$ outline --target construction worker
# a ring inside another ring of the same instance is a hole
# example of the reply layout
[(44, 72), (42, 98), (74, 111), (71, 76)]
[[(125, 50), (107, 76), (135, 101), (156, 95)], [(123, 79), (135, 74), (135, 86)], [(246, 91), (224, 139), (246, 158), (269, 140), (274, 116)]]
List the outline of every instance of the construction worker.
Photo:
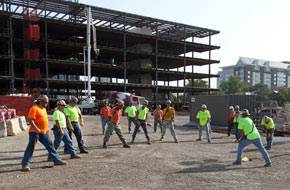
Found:
[[(68, 133), (67, 126), (67, 121), (66, 117), (64, 113), (64, 109), (66, 105), (66, 104), (64, 100), (61, 100), (57, 102), (57, 107), (53, 113), (53, 128), (52, 128), (54, 135), (55, 139), (54, 140), (54, 146), (56, 150), (57, 150), (60, 145), (61, 141), (63, 141), (67, 151), (70, 153), (71, 157), (71, 159), (75, 159), (82, 158), (78, 155), (77, 155), (73, 147), (72, 141)], [(73, 130), (71, 125), (68, 126), (72, 128), (70, 129)]]
[(133, 102), (129, 102), (129, 106), (125, 109), (125, 115), (127, 116), (128, 122), (128, 130), (130, 134), (131, 132), (131, 128), (132, 122), (135, 126), (135, 128), (137, 124), (138, 126), (136, 117), (137, 109), (132, 103)]
[(29, 142), (25, 151), (24, 156), (22, 160), (22, 171), (30, 171), (29, 162), (30, 164), (31, 160), (34, 150), (36, 144), (38, 140), (42, 143), (47, 150), (50, 157), (54, 163), (54, 165), (66, 165), (66, 162), (62, 161), (59, 155), (53, 145), (51, 140), (49, 136), (48, 118), (46, 108), (48, 104), (49, 98), (45, 95), (40, 95), (36, 100), (34, 104), (30, 109), (28, 115), (28, 120), (30, 124), (29, 133)]
[(240, 130), (240, 138), (235, 142), (238, 142), (237, 158), (235, 162), (233, 162), (233, 165), (241, 165), (241, 164), (243, 149), (247, 146), (251, 144), (254, 144), (258, 149), (261, 153), (266, 163), (264, 166), (266, 167), (270, 167), (271, 165), (271, 161), (267, 152), (262, 143), (260, 135), (254, 123), (250, 117), (249, 118), (250, 114), (247, 109), (244, 109), (241, 113), (241, 117), (239, 121), (238, 129)]
[(235, 107), (231, 106), (229, 108), (228, 117), (227, 115), (228, 129), (228, 136), (230, 136), (232, 128), (234, 128), (234, 124), (235, 114), (234, 108)]
[(116, 105), (112, 110), (112, 116), (109, 123), (107, 130), (106, 129), (103, 143), (103, 148), (107, 148), (107, 142), (108, 142), (110, 137), (112, 134), (113, 130), (114, 130), (123, 144), (123, 147), (126, 148), (130, 148), (122, 134), (121, 130), (119, 126), (119, 125), (121, 121), (122, 112), (124, 104), (124, 102), (120, 100), (119, 100)]
[(161, 142), (164, 138), (166, 131), (167, 128), (169, 128), (172, 136), (174, 140), (175, 143), (179, 143), (178, 142), (174, 128), (175, 110), (171, 105), (172, 102), (169, 100), (167, 100), (166, 103), (167, 106), (166, 107), (163, 111), (162, 120), (162, 131), (160, 140)]
[(211, 143), (211, 128), (210, 123), (211, 119), (211, 115), (209, 110), (207, 110), (207, 106), (204, 104), (201, 106), (201, 110), (197, 113), (196, 118), (198, 122), (199, 135), (199, 139), (198, 137), (197, 141), (201, 141), (202, 139), (202, 132), (205, 128), (206, 130), (206, 131), (208, 143)]
[(159, 125), (161, 133), (162, 133), (162, 123), (163, 111), (161, 109), (161, 105), (157, 105), (155, 110), (154, 110), (152, 114), (154, 118), (154, 132), (158, 131), (157, 130), (157, 126)]
[(105, 134), (106, 126), (108, 126), (111, 116), (111, 108), (108, 104), (107, 101), (103, 101), (103, 103), (102, 107), (100, 111), (101, 122), (102, 128), (102, 132), (103, 136)]
[(131, 143), (135, 143), (134, 142), (136, 135), (137, 134), (140, 127), (141, 126), (144, 132), (145, 136), (147, 140), (147, 144), (151, 144), (150, 138), (148, 134), (147, 128), (147, 124), (148, 114), (149, 110), (147, 106), (148, 106), (148, 102), (149, 101), (145, 100), (142, 107), (138, 108), (137, 111), (136, 116), (138, 120), (138, 124), (136, 125), (132, 136), (132, 140)]
[(235, 116), (233, 121), (235, 130), (235, 136), (237, 141), (240, 137), (240, 133), (238, 132), (240, 132), (238, 128), (240, 117), (241, 119), (240, 113), (240, 109), (239, 105), (236, 105), (235, 108)]
[(275, 126), (273, 119), (267, 116), (265, 116), (262, 118), (261, 125), (265, 131), (266, 133), (266, 137), (267, 145), (264, 147), (268, 150), (270, 150), (272, 147), (272, 143), (274, 134)]
[(80, 152), (80, 153), (85, 154), (89, 153), (86, 151), (84, 147), (84, 143), (82, 137), (81, 127), (79, 126), (83, 126), (83, 120), (81, 112), (78, 106), (77, 107), (78, 100), (77, 98), (73, 96), (70, 100), (69, 104), (64, 110), (64, 112), (72, 126), (73, 127), (73, 131), (70, 131), (70, 136), (72, 140), (72, 132), (73, 132), (76, 138)]

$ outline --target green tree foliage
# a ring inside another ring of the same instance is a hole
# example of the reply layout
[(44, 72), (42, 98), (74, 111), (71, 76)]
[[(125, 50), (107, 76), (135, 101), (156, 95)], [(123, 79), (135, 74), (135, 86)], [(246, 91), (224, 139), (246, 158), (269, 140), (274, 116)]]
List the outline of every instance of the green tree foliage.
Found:
[(192, 87), (192, 83), (194, 86), (194, 87), (207, 88), (208, 86), (208, 82), (204, 80), (198, 79), (194, 80), (190, 79), (186, 85), (188, 87)]
[(259, 83), (261, 84), (258, 84), (254, 86), (249, 88), (249, 91), (253, 93), (255, 95), (257, 95), (257, 100), (260, 101), (265, 101), (269, 100), (270, 96), (272, 92), (271, 91), (267, 85), (263, 84)]
[(220, 85), (220, 88), (222, 92), (228, 95), (233, 94), (239, 94), (243, 93), (247, 90), (247, 86), (245, 82), (240, 80), (241, 79), (237, 76), (230, 76), (228, 81), (222, 81)]
[(288, 89), (284, 87), (279, 87), (273, 91), (269, 97), (272, 100), (276, 100), (280, 106), (283, 106), (287, 101), (288, 103), (290, 99), (289, 95), (290, 95), (289, 89)]

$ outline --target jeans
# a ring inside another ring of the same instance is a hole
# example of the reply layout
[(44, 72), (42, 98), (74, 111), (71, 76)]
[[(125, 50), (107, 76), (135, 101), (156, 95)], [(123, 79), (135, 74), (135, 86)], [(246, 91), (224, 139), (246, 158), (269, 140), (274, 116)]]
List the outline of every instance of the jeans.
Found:
[(204, 126), (200, 126), (198, 127), (199, 131), (199, 139), (202, 139), (202, 132), (205, 128), (207, 137), (208, 142), (211, 142), (211, 128), (210, 123), (208, 123)]
[(106, 126), (107, 125), (109, 125), (109, 118), (105, 117), (101, 117), (102, 130), (102, 134), (105, 134)]
[[(83, 141), (82, 137), (82, 133), (79, 125), (78, 122), (71, 122), (72, 125), (74, 130), (73, 132), (76, 138), (78, 145), (80, 151), (83, 151), (84, 149)], [(72, 140), (72, 132), (69, 132), (69, 135)], [(66, 148), (65, 149), (66, 151)]]
[(240, 138), (240, 130), (238, 128), (238, 123), (234, 123), (235, 133), (236, 140), (239, 140)]
[(131, 126), (133, 122), (135, 126), (135, 128), (138, 124), (137, 119), (133, 117), (128, 117), (128, 129), (130, 133), (131, 131)]
[(72, 157), (73, 157), (77, 154), (76, 153), (73, 147), (71, 138), (69, 136), (67, 128), (62, 129), (63, 135), (64, 136), (60, 136), (60, 135), (57, 128), (55, 127), (53, 128), (54, 138), (55, 136), (54, 142), (54, 146), (56, 150), (59, 148), (61, 141), (65, 142), (64, 143), (65, 148)]
[(228, 136), (230, 136), (231, 132), (232, 129), (236, 127), (235, 126), (234, 123), (230, 123), (229, 125), (228, 123)]
[(267, 129), (266, 134), (267, 148), (270, 148), (271, 150), (272, 146), (273, 139), (274, 133), (274, 129)]
[(266, 163), (271, 163), (271, 161), (269, 157), (268, 153), (264, 147), (260, 138), (254, 140), (250, 140), (244, 139), (238, 144), (237, 157), (237, 161), (241, 161), (243, 149), (247, 146), (251, 144), (254, 144), (258, 149), (261, 153)]
[(176, 134), (174, 128), (174, 123), (173, 121), (169, 121), (165, 120), (163, 121), (162, 130), (162, 138), (164, 137), (166, 133), (166, 129), (169, 128), (172, 136), (176, 142), (177, 140)]
[(161, 131), (162, 133), (162, 124), (161, 120), (157, 119), (154, 119), (154, 132), (158, 131), (157, 130), (157, 127), (159, 123), (160, 132)]
[(135, 127), (132, 137), (132, 141), (134, 141), (137, 133), (138, 133), (138, 131), (140, 127), (141, 126), (144, 132), (146, 138), (149, 142), (150, 139), (148, 135), (148, 133), (146, 123), (144, 120), (138, 120), (138, 122), (136, 126)]
[(121, 130), (119, 126), (111, 122), (109, 122), (108, 127), (105, 133), (104, 140), (104, 144), (106, 144), (109, 140), (109, 139), (112, 134), (113, 130), (115, 131), (121, 141), (124, 145), (127, 144), (125, 139), (122, 134)]
[(56, 163), (60, 161), (61, 159), (59, 155), (53, 145), (48, 133), (44, 134), (36, 133), (29, 133), (29, 142), (26, 149), (24, 153), (24, 156), (22, 160), (22, 166), (24, 166), (28, 165), (31, 161), (32, 156), (34, 151), (35, 146), (38, 140), (42, 143), (47, 150), (50, 158), (52, 159), (54, 163)]

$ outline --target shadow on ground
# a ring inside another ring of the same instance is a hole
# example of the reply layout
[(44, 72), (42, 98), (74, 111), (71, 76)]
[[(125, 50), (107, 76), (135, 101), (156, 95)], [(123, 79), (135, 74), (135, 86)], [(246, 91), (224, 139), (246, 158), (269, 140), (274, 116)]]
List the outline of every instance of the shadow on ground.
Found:
[(213, 160), (195, 161), (184, 161), (179, 164), (183, 165), (188, 166), (191, 166), (180, 171), (176, 172), (178, 174), (191, 173), (197, 173), (216, 172), (223, 172), (233, 170), (242, 170), (246, 169), (246, 170), (259, 168), (263, 168), (263, 165), (251, 167), (239, 166), (233, 166), (232, 163), (225, 163), (217, 160), (211, 159)]

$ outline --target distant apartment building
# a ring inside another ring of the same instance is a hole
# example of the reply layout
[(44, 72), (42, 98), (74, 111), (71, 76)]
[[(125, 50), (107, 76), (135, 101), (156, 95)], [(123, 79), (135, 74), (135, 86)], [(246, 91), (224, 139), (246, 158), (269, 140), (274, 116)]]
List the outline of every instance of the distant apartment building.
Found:
[(217, 81), (217, 85), (220, 85), (221, 81), (225, 81), (229, 79), (229, 77), (233, 75), (238, 76), (242, 80), (246, 82), (249, 86), (253, 86), (260, 83), (265, 84), (270, 88), (281, 87), (285, 87), (290, 88), (290, 66), (289, 62), (277, 62), (265, 60), (249, 58), (245, 57), (240, 57), (236, 65), (231, 66), (221, 67), (222, 71), (219, 72), (220, 77)]

